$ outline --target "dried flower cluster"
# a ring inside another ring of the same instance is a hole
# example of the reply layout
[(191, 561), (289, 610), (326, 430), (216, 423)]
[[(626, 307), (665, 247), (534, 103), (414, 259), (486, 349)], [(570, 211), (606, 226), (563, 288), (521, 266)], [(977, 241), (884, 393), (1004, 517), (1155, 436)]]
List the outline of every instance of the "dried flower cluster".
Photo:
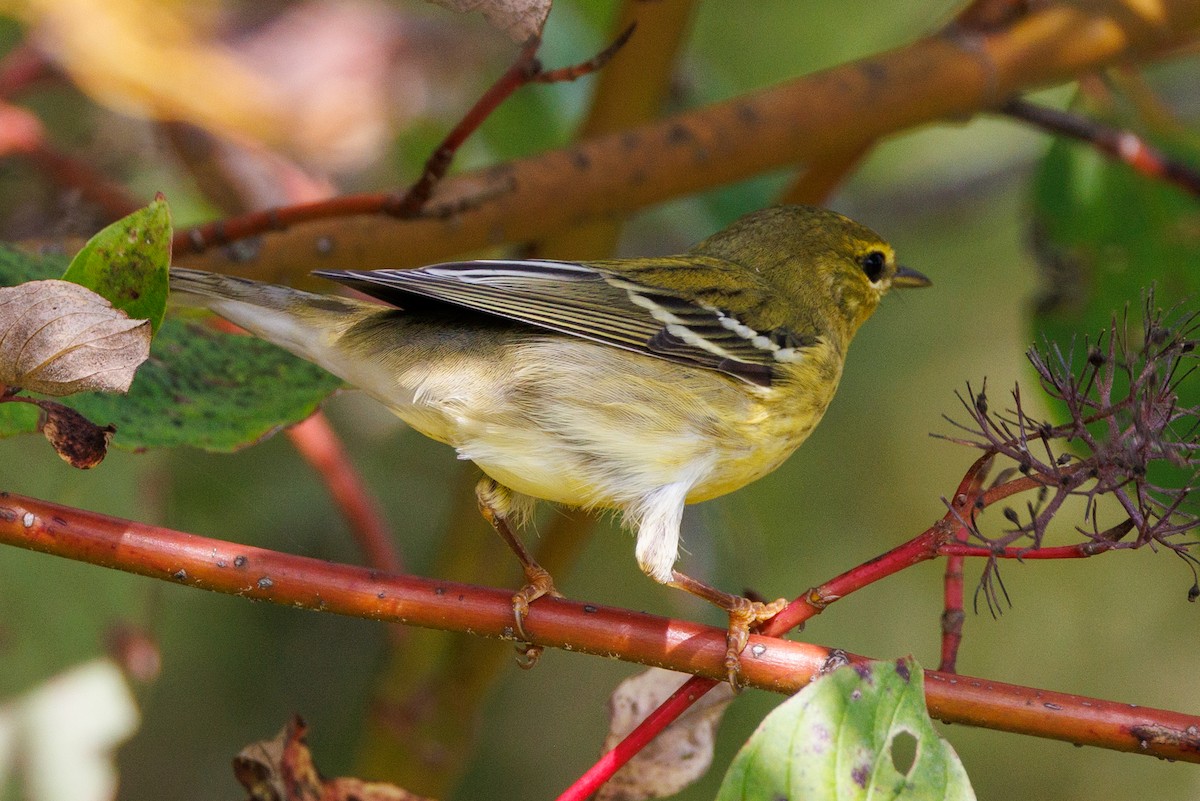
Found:
[[(1049, 524), (1071, 496), (1086, 500), (1079, 555), (1119, 548), (1163, 545), (1187, 561), (1195, 578), (1198, 561), (1188, 550), (1196, 541), (1184, 538), (1200, 521), (1187, 500), (1200, 468), (1200, 407), (1180, 403), (1180, 385), (1195, 369), (1200, 313), (1157, 309), (1152, 291), (1143, 302), (1141, 326), (1131, 331), (1128, 310), (1092, 343), (1085, 340), (1083, 354), (1050, 344), (1026, 354), (1047, 394), (1062, 408), (1067, 422), (1055, 424), (1032, 417), (1024, 408), (1019, 387), (1012, 391), (1013, 406), (1000, 412), (990, 408), (985, 388), (959, 396), (971, 419), (967, 424), (950, 421), (971, 436), (947, 438), (1012, 462), (976, 500), (977, 511), (1020, 492), (1033, 491), (1035, 496), (1022, 513), (1008, 506), (1002, 511), (1010, 526), (993, 535), (983, 534), (974, 518), (966, 523), (971, 536), (997, 551), (1027, 542), (1029, 550), (1041, 548)], [(1097, 499), (1108, 494), (1124, 512), (1124, 520), (1101, 531), (1097, 519)], [(997, 598), (991, 583), (997, 578), (995, 558), (985, 571), (983, 591), (994, 610)], [(1200, 597), (1200, 584), (1193, 584), (1189, 599)]]

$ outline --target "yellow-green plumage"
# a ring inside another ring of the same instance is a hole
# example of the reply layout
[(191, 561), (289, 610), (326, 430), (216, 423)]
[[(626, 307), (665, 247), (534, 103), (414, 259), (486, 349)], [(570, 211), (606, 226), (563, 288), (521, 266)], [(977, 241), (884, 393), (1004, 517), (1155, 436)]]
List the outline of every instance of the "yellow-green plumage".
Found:
[(897, 267), (892, 249), (873, 232), (837, 214), (808, 207), (780, 207), (750, 214), (681, 256), (583, 263), (516, 261), (454, 263), (411, 271), (341, 272), (326, 274), (395, 304), (394, 308), (191, 271), (174, 270), (172, 290), (317, 364), (369, 393), (422, 433), (450, 445), (502, 485), (522, 496), (575, 506), (616, 508), (638, 532), (637, 557), (643, 570), (660, 582), (671, 582), (683, 505), (729, 493), (775, 469), (809, 434), (834, 396), (849, 341), (891, 286), (924, 286), (923, 276)]

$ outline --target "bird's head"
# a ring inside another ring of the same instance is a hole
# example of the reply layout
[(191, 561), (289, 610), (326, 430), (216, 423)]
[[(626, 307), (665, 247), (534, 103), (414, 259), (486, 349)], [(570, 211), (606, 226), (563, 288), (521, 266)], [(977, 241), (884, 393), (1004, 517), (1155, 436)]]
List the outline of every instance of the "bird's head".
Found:
[(810, 319), (804, 322), (836, 324), (849, 338), (874, 311), (889, 289), (927, 287), (932, 282), (919, 272), (897, 264), (894, 248), (876, 233), (842, 215), (816, 207), (794, 205), (769, 208), (746, 215), (728, 227), (697, 245), (692, 251), (739, 263), (759, 274), (797, 314)]

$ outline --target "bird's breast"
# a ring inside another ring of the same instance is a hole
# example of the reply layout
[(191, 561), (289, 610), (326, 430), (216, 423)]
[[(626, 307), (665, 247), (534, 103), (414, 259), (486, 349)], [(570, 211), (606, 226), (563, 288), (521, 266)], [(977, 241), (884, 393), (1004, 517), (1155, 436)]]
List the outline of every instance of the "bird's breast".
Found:
[(774, 471), (808, 438), (822, 418), (835, 393), (842, 371), (842, 357), (832, 348), (820, 343), (809, 352), (808, 357), (774, 382), (771, 388), (756, 392), (748, 414), (730, 421), (734, 430), (716, 450), (718, 456), (709, 475), (695, 486), (687, 499), (689, 503), (704, 501), (736, 490)]

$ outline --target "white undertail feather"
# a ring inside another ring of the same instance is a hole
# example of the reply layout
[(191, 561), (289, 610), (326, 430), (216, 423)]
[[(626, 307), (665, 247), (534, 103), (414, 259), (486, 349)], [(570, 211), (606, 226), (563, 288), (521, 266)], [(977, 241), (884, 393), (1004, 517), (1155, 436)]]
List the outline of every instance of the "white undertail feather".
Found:
[(678, 554), (683, 511), (688, 487), (678, 483), (664, 486), (647, 496), (638, 506), (627, 514), (627, 520), (637, 525), (636, 556), (640, 569), (661, 584), (672, 580), (673, 566)]

